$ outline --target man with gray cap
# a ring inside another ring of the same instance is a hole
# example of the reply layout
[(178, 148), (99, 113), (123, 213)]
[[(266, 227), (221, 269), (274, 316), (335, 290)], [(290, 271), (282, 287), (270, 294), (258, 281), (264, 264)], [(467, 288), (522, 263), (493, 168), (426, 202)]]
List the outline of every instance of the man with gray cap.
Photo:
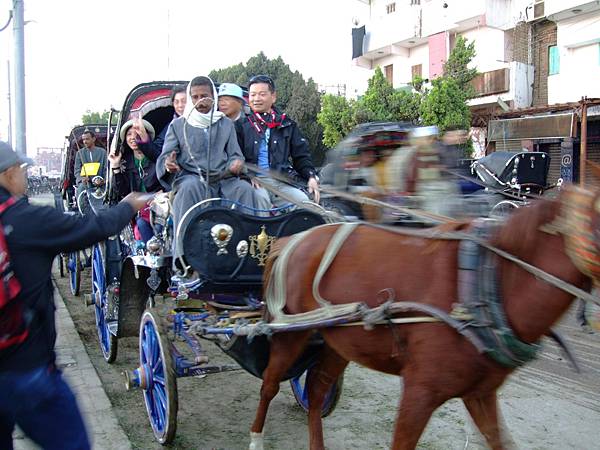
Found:
[[(90, 449), (89, 440), (74, 395), (61, 376), (61, 371), (56, 367), (54, 347), (56, 341), (54, 291), (51, 279), (51, 269), (55, 256), (61, 252), (71, 252), (83, 249), (118, 233), (149, 200), (148, 196), (133, 192), (117, 205), (96, 215), (81, 216), (64, 214), (49, 206), (42, 207), (29, 204), (25, 193), (27, 186), (26, 166), (32, 161), (15, 153), (7, 143), (0, 142), (0, 218), (13, 275), (18, 283), (0, 309), (0, 449), (12, 449), (12, 434), (16, 424), (39, 446), (46, 449)], [(7, 331), (16, 320), (25, 331), (20, 334), (18, 340), (7, 338)], [(14, 315), (13, 305), (21, 311)], [(11, 322), (6, 321), (10, 314)]]
[(234, 122), (245, 117), (244, 108), (245, 101), (243, 96), (243, 92), (240, 86), (232, 83), (223, 83), (219, 85), (218, 94), (218, 109), (225, 114), (228, 118)]

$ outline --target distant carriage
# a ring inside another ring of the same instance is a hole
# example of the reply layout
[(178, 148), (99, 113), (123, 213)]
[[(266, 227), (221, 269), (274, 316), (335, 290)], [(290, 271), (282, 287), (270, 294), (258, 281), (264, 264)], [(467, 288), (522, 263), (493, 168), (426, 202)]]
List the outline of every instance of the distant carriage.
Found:
[[(111, 131), (115, 132), (113, 128), (109, 129), (108, 124), (89, 124), (74, 127), (65, 138), (65, 143), (62, 155), (62, 167), (58, 192), (54, 193), (55, 207), (61, 211), (75, 214), (80, 213), (79, 205), (76, 195), (75, 158), (78, 151), (83, 147), (82, 136), (85, 130), (93, 131), (96, 136), (96, 147), (107, 148), (107, 140)], [(59, 260), (60, 276), (64, 276), (66, 270), (69, 277), (69, 283), (72, 294), (76, 296), (80, 293), (81, 274), (84, 264), (81, 257), (81, 253), (79, 251), (66, 254), (61, 254)], [(101, 204), (104, 191), (102, 190), (96, 194), (96, 203)], [(97, 174), (105, 179), (107, 174)]]

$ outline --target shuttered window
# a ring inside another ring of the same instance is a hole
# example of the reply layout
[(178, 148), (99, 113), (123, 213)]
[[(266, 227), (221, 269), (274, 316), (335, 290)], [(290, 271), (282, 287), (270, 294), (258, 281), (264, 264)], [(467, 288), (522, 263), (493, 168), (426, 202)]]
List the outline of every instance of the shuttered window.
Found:
[(548, 47), (548, 70), (549, 68), (548, 74), (551, 75), (558, 74), (559, 72), (560, 62), (558, 49), (559, 48), (555, 45)]

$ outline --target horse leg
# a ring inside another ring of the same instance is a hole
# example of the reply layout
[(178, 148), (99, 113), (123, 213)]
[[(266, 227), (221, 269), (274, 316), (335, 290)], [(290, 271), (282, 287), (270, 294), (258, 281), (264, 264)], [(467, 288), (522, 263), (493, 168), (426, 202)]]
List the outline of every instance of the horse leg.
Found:
[(311, 333), (309, 330), (305, 332), (283, 333), (274, 335), (271, 341), (269, 360), (267, 367), (263, 373), (263, 380), (260, 393), (260, 400), (250, 434), (251, 435), (250, 450), (263, 450), (263, 429), (269, 405), (271, 401), (279, 391), (280, 380), (284, 377), (286, 372), (301, 355), (307, 344)]
[(324, 449), (324, 445), (321, 414), (326, 394), (348, 365), (348, 361), (343, 358), (327, 345), (325, 345), (321, 352), (318, 362), (311, 371), (311, 375), (307, 382), (309, 411), (308, 412), (310, 450), (320, 450)]
[(422, 384), (416, 383), (412, 381), (414, 377), (408, 378), (405, 374), (404, 379), (404, 388), (396, 420), (393, 437), (392, 446), (392, 450), (411, 450), (415, 448), (432, 414), (445, 400), (440, 400), (433, 394), (433, 390)]
[(500, 412), (498, 409), (496, 392), (495, 390), (480, 396), (467, 396), (462, 399), (474, 422), (479, 430), (485, 438), (489, 446), (494, 450), (501, 450), (509, 448), (514, 448), (514, 443), (508, 433)]

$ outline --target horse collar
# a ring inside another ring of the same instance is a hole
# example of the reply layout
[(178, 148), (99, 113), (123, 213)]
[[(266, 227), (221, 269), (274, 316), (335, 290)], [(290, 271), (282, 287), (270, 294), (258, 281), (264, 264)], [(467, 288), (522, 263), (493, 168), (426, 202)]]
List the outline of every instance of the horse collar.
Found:
[[(460, 242), (458, 260), (459, 264), (458, 291), (460, 301), (459, 308), (467, 311), (470, 319), (465, 326), (472, 327), (474, 332), (484, 343), (486, 348), (484, 352), (498, 363), (506, 367), (516, 368), (535, 358), (540, 347), (538, 343), (531, 344), (521, 341), (515, 334), (508, 323), (499, 291), (499, 285), (497, 277), (497, 259), (494, 254), (471, 240), (466, 239)], [(491, 221), (478, 220), (473, 223), (473, 232), (479, 239), (487, 239), (492, 233), (495, 225)]]

